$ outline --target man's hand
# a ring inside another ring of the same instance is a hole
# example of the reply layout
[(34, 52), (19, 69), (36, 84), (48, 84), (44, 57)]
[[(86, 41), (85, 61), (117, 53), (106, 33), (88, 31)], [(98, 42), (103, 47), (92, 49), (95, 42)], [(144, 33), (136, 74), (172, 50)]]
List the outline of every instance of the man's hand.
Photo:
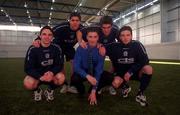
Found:
[(105, 56), (106, 52), (106, 50), (104, 46), (100, 46), (102, 47), (99, 47), (99, 53), (101, 56)]
[(124, 79), (127, 83), (129, 81), (131, 76), (129, 72), (128, 72), (124, 75)]
[(88, 98), (88, 99), (90, 103), (90, 105), (97, 105), (96, 92), (95, 90), (92, 90)]
[(33, 41), (32, 45), (35, 47), (38, 47), (36, 48), (40, 47), (40, 40), (37, 40)]
[(97, 82), (97, 81), (93, 76), (89, 75), (86, 76), (88, 77), (86, 77), (88, 81), (89, 81), (91, 85), (95, 86)]
[(123, 81), (123, 79), (121, 77), (117, 76), (115, 76), (113, 81), (112, 84), (115, 88), (119, 88)]
[(51, 72), (49, 71), (45, 73), (44, 74), (40, 79), (41, 81), (50, 82), (54, 79), (53, 78), (54, 74)]
[(83, 39), (79, 44), (81, 47), (85, 49), (86, 47), (87, 49), (87, 44)]

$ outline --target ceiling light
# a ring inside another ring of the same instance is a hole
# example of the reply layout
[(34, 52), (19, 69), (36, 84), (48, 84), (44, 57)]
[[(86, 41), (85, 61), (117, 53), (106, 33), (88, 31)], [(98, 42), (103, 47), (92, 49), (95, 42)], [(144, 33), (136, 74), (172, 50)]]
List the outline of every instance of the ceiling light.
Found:
[(25, 1), (24, 7), (27, 8), (27, 5)]
[(1, 7), (1, 12), (3, 12), (4, 11)]

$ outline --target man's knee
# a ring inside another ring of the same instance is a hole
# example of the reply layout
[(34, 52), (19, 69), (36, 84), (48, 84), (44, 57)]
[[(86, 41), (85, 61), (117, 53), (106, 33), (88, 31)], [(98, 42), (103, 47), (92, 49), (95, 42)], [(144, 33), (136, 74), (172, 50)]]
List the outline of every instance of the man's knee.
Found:
[(38, 80), (35, 79), (29, 76), (26, 76), (24, 80), (24, 86), (26, 89), (31, 90), (36, 89), (38, 85)]
[(61, 72), (57, 74), (56, 74), (54, 82), (56, 85), (62, 85), (64, 83), (65, 79), (65, 77), (63, 73)]
[(123, 79), (119, 77), (115, 77), (112, 83), (112, 84), (114, 88), (119, 88), (122, 83), (123, 83)]
[(153, 70), (152, 66), (148, 65), (145, 65), (142, 69), (143, 73), (148, 75), (152, 75), (153, 74)]

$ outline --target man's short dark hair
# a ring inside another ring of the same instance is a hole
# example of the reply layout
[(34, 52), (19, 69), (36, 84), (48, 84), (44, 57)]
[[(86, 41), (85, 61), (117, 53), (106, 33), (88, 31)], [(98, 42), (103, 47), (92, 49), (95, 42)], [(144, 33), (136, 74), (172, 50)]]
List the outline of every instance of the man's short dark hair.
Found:
[(70, 20), (72, 17), (78, 17), (79, 19), (80, 20), (81, 20), (81, 16), (80, 13), (76, 12), (72, 12), (69, 17)]
[(99, 29), (98, 31), (97, 27), (88, 27), (86, 32), (87, 34), (86, 35), (90, 32), (96, 32), (99, 36)]
[(124, 26), (122, 27), (121, 27), (119, 31), (119, 36), (121, 33), (122, 32), (127, 30), (128, 32), (129, 30), (132, 36), (132, 28), (129, 26)]
[(100, 20), (100, 25), (102, 26), (104, 24), (111, 24), (112, 25), (113, 24), (112, 17), (108, 16), (103, 16)]
[(43, 26), (45, 27), (41, 28), (40, 32), (40, 36), (42, 32), (44, 29), (47, 29), (51, 31), (54, 36), (54, 33), (51, 27), (49, 26)]

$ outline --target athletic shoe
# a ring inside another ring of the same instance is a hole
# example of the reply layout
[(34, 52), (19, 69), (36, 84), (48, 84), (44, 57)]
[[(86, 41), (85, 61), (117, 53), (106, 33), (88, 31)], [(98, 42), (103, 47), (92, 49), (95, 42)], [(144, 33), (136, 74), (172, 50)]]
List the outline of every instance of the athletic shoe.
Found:
[(44, 94), (45, 96), (47, 101), (50, 102), (48, 101), (53, 101), (54, 99), (54, 90), (48, 90), (50, 89), (46, 90), (45, 89)]
[(37, 102), (42, 100), (42, 89), (39, 88), (38, 90), (34, 91), (34, 100), (37, 101)]
[(60, 92), (61, 93), (66, 93), (68, 90), (68, 85), (64, 84), (61, 89)]
[(127, 98), (129, 93), (130, 93), (131, 89), (131, 87), (127, 87), (129, 88), (122, 89), (122, 93), (121, 91), (123, 98)]
[(109, 87), (104, 87), (100, 89), (97, 93), (100, 95), (101, 93), (109, 90)]
[(146, 96), (142, 95), (144, 94), (140, 94), (136, 96), (136, 102), (140, 103), (141, 106), (148, 106), (148, 104), (146, 100)]
[(71, 93), (77, 94), (78, 92), (76, 87), (72, 86), (67, 88), (69, 89), (67, 91)]
[(116, 95), (117, 93), (115, 89), (113, 88), (115, 87), (110, 86), (109, 89), (109, 93), (112, 95)]

